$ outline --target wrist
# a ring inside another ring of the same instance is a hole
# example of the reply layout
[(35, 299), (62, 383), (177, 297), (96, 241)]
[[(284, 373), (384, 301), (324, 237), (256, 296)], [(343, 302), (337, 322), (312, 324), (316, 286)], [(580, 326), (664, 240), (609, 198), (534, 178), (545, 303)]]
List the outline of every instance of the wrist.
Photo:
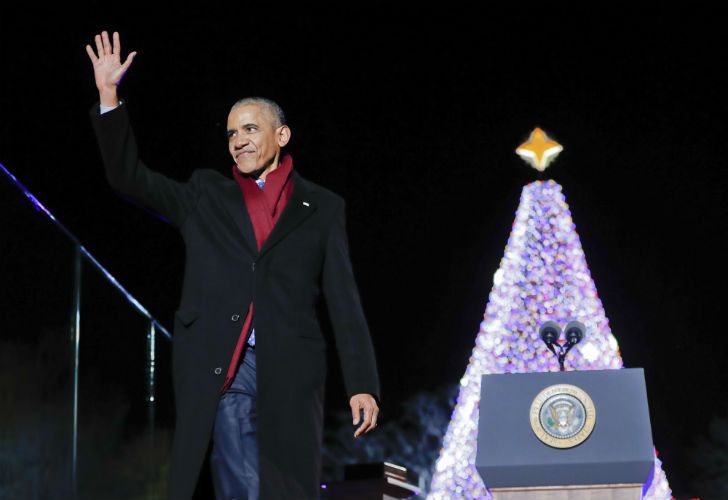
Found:
[(99, 96), (100, 104), (109, 107), (116, 107), (119, 105), (119, 101), (115, 85), (113, 89), (103, 90), (99, 90)]

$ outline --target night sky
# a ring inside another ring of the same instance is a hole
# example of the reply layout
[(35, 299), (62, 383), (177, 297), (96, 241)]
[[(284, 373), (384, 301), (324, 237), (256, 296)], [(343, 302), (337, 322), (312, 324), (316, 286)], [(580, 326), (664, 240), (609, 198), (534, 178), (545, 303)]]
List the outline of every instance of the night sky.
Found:
[[(553, 178), (562, 185), (594, 279), (626, 366), (645, 368), (654, 440), (674, 492), (688, 494), (697, 469), (686, 454), (714, 415), (725, 416), (725, 303), (726, 215), (725, 159), (727, 79), (722, 75), (727, 35), (717, 19), (687, 12), (668, 20), (652, 13), (604, 17), (589, 13), (566, 23), (557, 12), (515, 12), (502, 18), (471, 12), (443, 15), (435, 11), (394, 15), (361, 10), (274, 15), (237, 6), (229, 11), (179, 12), (151, 20), (146, 12), (89, 16), (84, 19), (0, 17), (0, 162), (17, 176), (141, 303), (170, 328), (181, 290), (184, 251), (177, 231), (115, 195), (106, 183), (87, 111), (98, 98), (85, 46), (100, 30), (120, 31), (123, 55), (134, 49), (139, 54), (121, 84), (145, 163), (169, 176), (185, 181), (195, 168), (214, 168), (229, 174), (231, 162), (224, 136), (227, 111), (240, 96), (263, 95), (278, 101), (286, 112), (293, 136), (289, 149), (299, 173), (345, 197), (351, 256), (377, 354), (382, 382), (383, 418), (397, 416), (401, 403), (415, 393), (457, 383), (465, 370), (524, 185), (540, 177), (513, 152), (538, 125), (564, 146), (564, 151), (541, 178)], [(38, 215), (4, 176), (0, 175), (2, 302), (6, 338), (32, 337), (36, 328), (68, 325), (72, 247)], [(104, 341), (87, 328), (88, 342), (107, 346), (111, 357), (133, 352), (143, 367), (144, 323), (86, 267), (84, 301), (89, 320), (111, 332)], [(329, 365), (328, 410), (347, 408), (338, 365)], [(161, 352), (160, 372), (169, 371), (168, 359)]]

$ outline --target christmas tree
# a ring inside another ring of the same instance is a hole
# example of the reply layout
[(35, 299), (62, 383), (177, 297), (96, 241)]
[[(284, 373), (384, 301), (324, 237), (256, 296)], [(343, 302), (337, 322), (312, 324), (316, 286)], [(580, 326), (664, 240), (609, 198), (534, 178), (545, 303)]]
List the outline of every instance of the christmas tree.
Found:
[[(586, 262), (585, 256), (560, 185), (552, 180), (532, 182), (524, 187), (511, 233), (502, 260), (494, 276), (493, 285), (468, 366), (460, 382), (460, 391), (434, 472), (428, 499), (478, 499), (490, 497), (474, 465), (477, 438), (481, 376), (485, 374), (558, 371), (558, 362), (541, 341), (538, 333), (539, 325), (551, 320), (563, 325), (576, 319), (586, 326), (588, 334), (570, 353), (570, 367), (577, 370), (618, 369), (623, 367), (618, 344), (611, 330)], [(537, 127), (516, 152), (540, 171), (544, 170), (563, 148)], [(643, 489), (645, 499), (671, 499), (671, 491), (657, 455), (653, 473)]]

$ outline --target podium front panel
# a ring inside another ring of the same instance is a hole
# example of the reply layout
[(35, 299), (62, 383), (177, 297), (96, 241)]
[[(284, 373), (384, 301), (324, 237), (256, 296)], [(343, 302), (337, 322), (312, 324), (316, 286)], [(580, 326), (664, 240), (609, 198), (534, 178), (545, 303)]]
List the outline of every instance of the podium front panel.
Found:
[[(655, 461), (643, 369), (631, 369), (484, 375), (482, 379), (476, 459), (476, 467), (488, 488), (613, 484), (642, 484), (647, 480)], [(559, 449), (543, 443), (533, 431), (530, 420), (530, 412), (533, 401), (544, 389), (557, 384), (574, 385), (587, 393), (594, 404), (596, 419), (593, 430), (586, 440), (573, 448)]]

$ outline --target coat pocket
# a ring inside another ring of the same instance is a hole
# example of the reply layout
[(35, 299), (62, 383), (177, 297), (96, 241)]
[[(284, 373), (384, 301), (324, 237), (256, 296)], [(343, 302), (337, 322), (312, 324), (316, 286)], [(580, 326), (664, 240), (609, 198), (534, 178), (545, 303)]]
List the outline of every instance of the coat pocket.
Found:
[(200, 315), (200, 311), (195, 309), (183, 309), (175, 311), (175, 317), (177, 321), (179, 321), (182, 326), (186, 328), (190, 326), (198, 319)]
[(320, 342), (318, 343), (324, 344), (326, 343), (325, 339), (320, 332), (313, 332), (304, 330), (298, 333), (299, 338), (304, 339), (307, 341)]

